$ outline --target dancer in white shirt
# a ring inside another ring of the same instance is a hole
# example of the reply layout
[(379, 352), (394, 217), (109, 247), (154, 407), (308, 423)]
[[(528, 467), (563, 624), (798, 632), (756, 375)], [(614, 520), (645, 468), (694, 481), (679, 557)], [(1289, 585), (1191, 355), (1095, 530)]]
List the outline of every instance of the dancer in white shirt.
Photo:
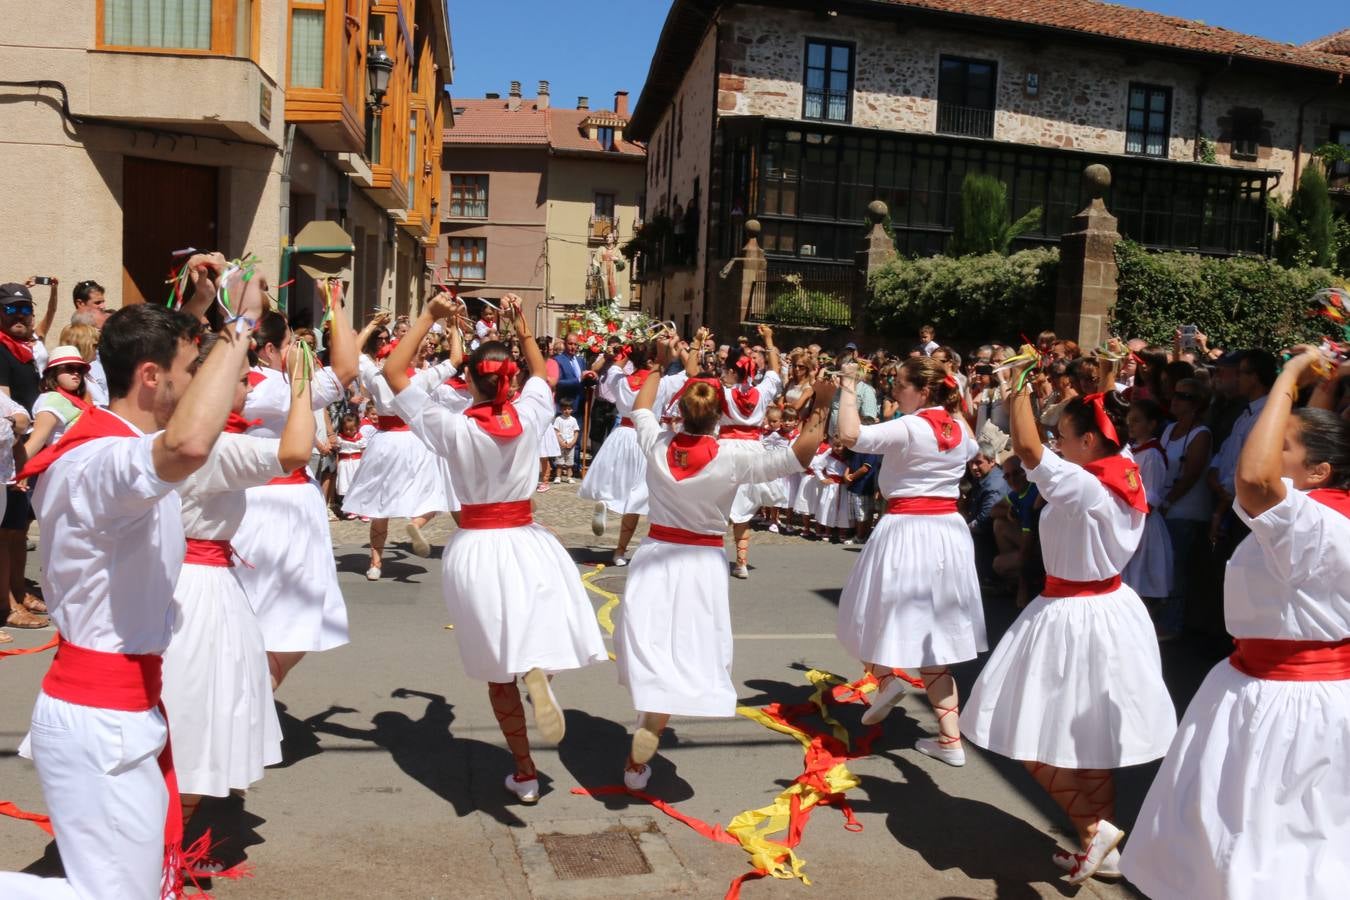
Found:
[(1215, 666), (1194, 696), (1145, 800), (1119, 868), (1153, 900), (1254, 900), (1273, 897), (1325, 900), (1344, 897), (1350, 884), (1350, 673), (1350, 425), (1330, 411), (1330, 393), (1319, 388), (1309, 406), (1324, 398), (1326, 407), (1292, 410), (1300, 385), (1314, 380), (1320, 354), (1305, 349), (1286, 364), (1248, 435), (1237, 460), (1235, 513), (1252, 529), (1227, 564), (1224, 617), (1237, 646), (1231, 657)]
[[(262, 777), (264, 767), (281, 762), (281, 730), (274, 704), (264, 640), (256, 618), (236, 574), (232, 540), (245, 514), (246, 490), (305, 466), (309, 461), (315, 426), (300, 354), (293, 354), (289, 366), (294, 397), (281, 441), (244, 435), (250, 423), (240, 415), (248, 389), (246, 365), (241, 367), (233, 409), (207, 463), (179, 486), (187, 551), (174, 593), (173, 635), (164, 654), (164, 703), (174, 741), (174, 759), (186, 823), (202, 796), (225, 797), (232, 790), (244, 790)], [(207, 334), (201, 342), (197, 365), (203, 364), (213, 349), (214, 336)]]
[(578, 491), (579, 498), (596, 501), (591, 528), (598, 538), (604, 533), (606, 510), (613, 511), (622, 517), (613, 563), (620, 567), (628, 565), (627, 552), (640, 518), (648, 512), (647, 478), (647, 456), (638, 445), (632, 414), (639, 391), (649, 378), (656, 377), (659, 383), (656, 408), (661, 409), (697, 369), (697, 354), (687, 354), (685, 371), (664, 377), (659, 374), (662, 364), (653, 341), (631, 347), (627, 361), (632, 366), (633, 372), (627, 375), (622, 359), (613, 359), (600, 387), (613, 394), (617, 423), (593, 459)]
[[(407, 530), (413, 554), (424, 558), (430, 556), (430, 546), (421, 529), (437, 514), (454, 510), (450, 468), (446, 460), (432, 453), (414, 434), (393, 409), (394, 394), (379, 363), (362, 354), (359, 361), (361, 389), (371, 398), (376, 410), (378, 430), (370, 439), (353, 482), (343, 501), (343, 512), (370, 519), (370, 561), (366, 576), (368, 580), (377, 581), (382, 573), (383, 552), (388, 533), (388, 519), (408, 518)], [(414, 363), (407, 371), (416, 388), (425, 393), (434, 389), (454, 372), (450, 362), (415, 370), (421, 356), (420, 341)]]
[[(500, 302), (505, 315), (513, 315), (530, 376), (515, 402), (509, 400), (511, 380), (518, 369), (501, 342), (481, 343), (466, 363), (467, 379), (477, 402), (462, 414), (453, 413), (412, 385), (405, 372), (416, 345), (398, 345), (386, 364), (386, 379), (397, 394), (395, 409), (432, 451), (448, 459), (461, 478), (456, 485), (461, 503), (460, 524), (443, 553), (443, 589), (467, 676), (486, 682), (493, 709), (517, 766), (506, 778), (506, 787), (526, 804), (538, 800), (539, 783), (529, 744), (517, 678), (523, 676), (538, 730), (548, 742), (562, 740), (566, 724), (549, 682), (550, 675), (608, 659), (599, 627), (574, 563), (552, 533), (533, 522), (531, 500), (537, 484), (539, 433), (551, 421), (553, 408), (544, 359), (532, 337), (518, 297), (507, 293)], [(405, 340), (419, 341), (437, 319), (461, 314), (447, 293), (430, 299)]]
[[(963, 719), (963, 736), (981, 747), (1022, 762), (1074, 824), (1082, 851), (1057, 853), (1055, 862), (1068, 870), (1070, 883), (1115, 874), (1122, 831), (1111, 822), (1115, 811), (1114, 769), (1163, 757), (1177, 726), (1174, 707), (1162, 679), (1158, 644), (1149, 615), (1135, 592), (1121, 582), (1120, 573), (1140, 542), (1148, 503), (1134, 462), (1121, 455), (1124, 408), (1114, 395), (1094, 394), (1069, 400), (1058, 422), (1060, 454), (1044, 449), (1032, 410), (1029, 386), (1024, 388), (1010, 400), (1012, 446), (1045, 503), (1039, 527), (1046, 575), (1045, 590), (1026, 607), (992, 653), (971, 692)], [(1103, 383), (1114, 384), (1113, 367), (1104, 367)], [(1121, 406), (1109, 414), (1107, 404)]]
[[(347, 609), (337, 581), (326, 501), (306, 467), (248, 491), (246, 513), (232, 544), (248, 565), (237, 570), (264, 633), (275, 690), (306, 652), (331, 649), (348, 643)], [(255, 337), (257, 364), (250, 372), (251, 389), (245, 402), (244, 418), (260, 421), (247, 432), (258, 437), (278, 438), (283, 433), (293, 395), (283, 369), (294, 340), (283, 314), (269, 311), (260, 320)], [(329, 367), (317, 368), (310, 379), (310, 403), (317, 411), (343, 398), (346, 386), (357, 376), (357, 338), (348, 322), (339, 297), (331, 319)]]
[(736, 691), (731, 679), (733, 645), (724, 550), (725, 524), (739, 485), (779, 478), (801, 470), (824, 435), (835, 386), (827, 383), (818, 386), (811, 418), (791, 448), (766, 449), (749, 441), (718, 441), (712, 436), (720, 416), (720, 383), (709, 378), (691, 380), (678, 400), (685, 429), (679, 435), (663, 430), (654, 412), (660, 387), (649, 378), (636, 399), (633, 418), (638, 443), (645, 455), (652, 521), (649, 534), (633, 557), (624, 598), (616, 616), (616, 654), (621, 684), (628, 686), (639, 716), (623, 781), (632, 790), (644, 790), (652, 774), (648, 763), (656, 752), (660, 733), (672, 715), (726, 717), (735, 715)]
[[(760, 324), (757, 329), (767, 355), (767, 369), (758, 385), (753, 384), (757, 369), (753, 355), (740, 345), (730, 350), (722, 377), (722, 417), (719, 423), (719, 441), (739, 440), (752, 442), (760, 452), (765, 452), (760, 440), (766, 409), (776, 401), (783, 387), (779, 371), (779, 352), (773, 341), (773, 331), (768, 325)], [(748, 552), (750, 540), (750, 522), (762, 507), (780, 503), (777, 481), (766, 484), (744, 484), (739, 487), (730, 514), (736, 557), (730, 573), (740, 579), (748, 578)]]
[(33, 504), (44, 535), (41, 546), (44, 595), (62, 640), (34, 707), (32, 728), (19, 751), (35, 763), (65, 872), (65, 879), (40, 879), (31, 875), (0, 874), (0, 897), (147, 898), (177, 896), (181, 883), (181, 818), (160, 697), (161, 656), (170, 640), (174, 586), (184, 557), (183, 521), (176, 487), (206, 463), (227, 419), (248, 350), (248, 330), (264, 309), (261, 279), (233, 284), (239, 318), (226, 325), (212, 354), (193, 376), (198, 326), (193, 316), (148, 304), (129, 306), (112, 315), (103, 328), (100, 348), (111, 395), (109, 410), (88, 409), (57, 444), (30, 460), (24, 477), (41, 474)]
[(978, 445), (959, 412), (960, 392), (955, 380), (938, 360), (918, 356), (902, 363), (891, 391), (904, 417), (879, 424), (862, 426), (856, 397), (857, 365), (850, 362), (843, 371), (839, 412), (839, 440), (859, 453), (882, 454), (879, 485), (887, 501), (887, 512), (866, 544), (841, 595), (836, 630), (841, 643), (878, 679), (878, 688), (861, 720), (867, 725), (882, 721), (905, 692), (905, 683), (892, 669), (918, 669), (938, 719), (938, 738), (921, 738), (915, 745), (920, 752), (957, 767), (965, 764), (959, 720), (957, 688), (949, 666), (972, 658), (988, 649), (983, 608), (970, 530), (955, 506), (968, 463), (978, 452)]

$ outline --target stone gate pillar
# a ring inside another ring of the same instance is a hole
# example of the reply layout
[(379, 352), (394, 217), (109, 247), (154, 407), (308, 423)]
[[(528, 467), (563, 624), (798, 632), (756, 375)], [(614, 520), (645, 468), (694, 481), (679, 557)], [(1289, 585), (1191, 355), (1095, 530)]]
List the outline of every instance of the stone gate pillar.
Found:
[(1055, 315), (1055, 332), (1059, 337), (1076, 340), (1085, 352), (1106, 343), (1109, 318), (1118, 296), (1117, 268), (1114, 253), (1116, 243), (1121, 239), (1117, 229), (1117, 220), (1107, 209), (1102, 198), (1111, 183), (1111, 173), (1105, 165), (1092, 164), (1083, 173), (1084, 183), (1092, 198), (1087, 207), (1074, 217), (1070, 231), (1062, 235)]

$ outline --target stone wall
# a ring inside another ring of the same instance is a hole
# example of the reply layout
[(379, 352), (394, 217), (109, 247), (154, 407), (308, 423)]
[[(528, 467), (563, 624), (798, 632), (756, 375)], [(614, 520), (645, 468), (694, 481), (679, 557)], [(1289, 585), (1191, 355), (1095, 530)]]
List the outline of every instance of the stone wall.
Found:
[[(1234, 74), (1217, 63), (1210, 69), (1064, 43), (1032, 42), (969, 32), (896, 25), (886, 21), (845, 16), (821, 18), (806, 12), (778, 11), (769, 16), (763, 7), (737, 5), (722, 13), (717, 113), (798, 119), (802, 114), (805, 40), (814, 37), (852, 42), (856, 48), (852, 125), (931, 134), (936, 130), (939, 58), (944, 54), (995, 61), (998, 67), (994, 132), (995, 140), (1123, 155), (1129, 83), (1140, 82), (1173, 88), (1168, 158), (1187, 161), (1196, 159), (1197, 108), (1200, 133), (1215, 143), (1220, 164), (1275, 169), (1283, 173), (1276, 190), (1285, 194), (1292, 188), (1300, 104), (1317, 92), (1305, 81)], [(1304, 166), (1307, 152), (1325, 140), (1332, 124), (1350, 122), (1350, 95), (1342, 89), (1339, 104), (1327, 99), (1335, 94), (1328, 81), (1324, 96), (1306, 105), (1303, 118)], [(1263, 121), (1262, 149), (1256, 162), (1231, 158), (1231, 123), (1235, 106), (1260, 109)], [(1035, 75), (1039, 89), (1033, 97), (1027, 90), (1028, 75)]]

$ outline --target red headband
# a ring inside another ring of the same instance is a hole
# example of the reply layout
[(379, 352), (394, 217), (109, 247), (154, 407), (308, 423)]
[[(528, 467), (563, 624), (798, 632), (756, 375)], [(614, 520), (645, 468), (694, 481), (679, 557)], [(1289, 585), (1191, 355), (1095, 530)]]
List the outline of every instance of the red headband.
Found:
[(719, 379), (711, 377), (690, 377), (671, 400), (669, 404), (670, 408), (678, 405), (684, 394), (695, 384), (706, 384), (714, 388), (718, 393), (720, 401), (724, 404), (725, 396), (722, 383)]
[(510, 394), (511, 380), (519, 371), (518, 367), (514, 361), (508, 360), (481, 361), (477, 364), (476, 369), (477, 374), (485, 376), (490, 375), (496, 375), (497, 381), (496, 397), (492, 402), (494, 409), (502, 406), (508, 401)]
[(734, 368), (741, 371), (747, 381), (752, 381), (757, 371), (757, 365), (752, 355), (748, 352), (740, 357), (735, 364)]
[(1105, 394), (1100, 392), (1083, 397), (1084, 401), (1092, 407), (1098, 428), (1106, 439), (1118, 445), (1121, 443), (1115, 426), (1105, 409)]

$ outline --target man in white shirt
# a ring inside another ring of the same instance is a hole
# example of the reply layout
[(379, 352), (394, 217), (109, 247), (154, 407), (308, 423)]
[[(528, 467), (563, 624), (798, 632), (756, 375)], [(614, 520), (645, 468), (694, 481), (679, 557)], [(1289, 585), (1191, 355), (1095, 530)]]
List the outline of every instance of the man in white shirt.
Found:
[(226, 325), (215, 348), (194, 376), (189, 369), (197, 354), (197, 321), (187, 314), (148, 304), (127, 307), (109, 318), (101, 335), (101, 350), (111, 395), (109, 408), (87, 410), (58, 443), (32, 458), (25, 474), (41, 474), (33, 504), (45, 538), (41, 542), (44, 595), (62, 640), (34, 707), (31, 730), (20, 751), (35, 763), (66, 875), (63, 880), (0, 872), (0, 897), (155, 898), (181, 882), (178, 857), (182, 823), (178, 799), (170, 796), (166, 722), (159, 706), (160, 656), (170, 640), (172, 595), (185, 550), (177, 485), (205, 463), (231, 409), (247, 357), (248, 333), (264, 307), (262, 278), (237, 283), (239, 318)]

